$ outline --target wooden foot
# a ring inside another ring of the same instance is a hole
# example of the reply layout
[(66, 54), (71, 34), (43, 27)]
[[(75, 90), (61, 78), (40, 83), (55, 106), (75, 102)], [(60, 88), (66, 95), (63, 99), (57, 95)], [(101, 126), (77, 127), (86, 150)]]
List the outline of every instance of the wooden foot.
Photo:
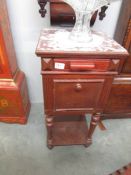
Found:
[(46, 116), (46, 120), (47, 134), (47, 145), (49, 149), (52, 149), (53, 148), (52, 143), (53, 143), (52, 139), (53, 135), (52, 131), (53, 127), (53, 118), (55, 117), (51, 116)]
[(48, 149), (51, 149), (49, 150), (53, 149), (53, 145), (47, 145)]
[(92, 140), (87, 140), (86, 144), (84, 144), (84, 147), (87, 148), (92, 144)]

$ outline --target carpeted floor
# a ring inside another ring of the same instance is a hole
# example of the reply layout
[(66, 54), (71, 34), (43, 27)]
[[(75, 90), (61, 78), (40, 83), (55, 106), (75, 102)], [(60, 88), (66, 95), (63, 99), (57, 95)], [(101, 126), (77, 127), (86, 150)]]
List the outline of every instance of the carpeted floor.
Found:
[(0, 175), (73, 175), (107, 175), (111, 173), (125, 165), (131, 162), (131, 119), (115, 120), (109, 120), (103, 121), (108, 129), (109, 130), (104, 131), (100, 131), (98, 127), (95, 133), (93, 145), (88, 148), (81, 146), (56, 147), (51, 151), (47, 149), (46, 144), (46, 133), (45, 126), (43, 118), (43, 111), (42, 104), (33, 104), (29, 119), (27, 125), (21, 125), (0, 123)]

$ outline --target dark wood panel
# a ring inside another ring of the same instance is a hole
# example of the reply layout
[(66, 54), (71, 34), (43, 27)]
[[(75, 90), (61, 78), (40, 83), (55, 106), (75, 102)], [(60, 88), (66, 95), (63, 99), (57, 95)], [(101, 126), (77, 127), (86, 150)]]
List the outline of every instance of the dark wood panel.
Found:
[(129, 51), (130, 55), (126, 61), (123, 67), (122, 72), (123, 73), (131, 73), (131, 4), (130, 0), (123, 0), (120, 12), (119, 18), (117, 24), (115, 33), (114, 38), (115, 40), (123, 46)]
[[(130, 54), (123, 67), (122, 72), (125, 73), (131, 73), (131, 17), (130, 15), (130, 19), (129, 19), (127, 28), (123, 43), (123, 46), (128, 50), (129, 54)], [(131, 14), (131, 11), (130, 12)]]
[(120, 76), (116, 78), (115, 78), (113, 83), (111, 91), (108, 102), (107, 103), (105, 110), (105, 113), (110, 114), (108, 113), (115, 114), (126, 113), (130, 113), (131, 111), (131, 77), (127, 76)]
[[(75, 23), (75, 14), (73, 9), (72, 8), (72, 7), (65, 3), (61, 1), (57, 0), (51, 0), (50, 5), (50, 11), (51, 21), (51, 25), (56, 25), (69, 27), (67, 26), (73, 26)], [(97, 10), (92, 17), (90, 24), (92, 26), (94, 23), (96, 19), (97, 15)]]
[(51, 25), (55, 25), (68, 26), (73, 26), (75, 22), (75, 15), (73, 10), (68, 4), (61, 2), (51, 2), (50, 5), (50, 9), (51, 21)]
[(130, 0), (123, 0), (120, 12), (119, 18), (117, 24), (116, 30), (115, 32), (114, 39), (122, 45), (123, 45), (124, 39), (127, 31), (129, 20), (131, 17), (131, 4)]
[(130, 54), (128, 58), (123, 66), (122, 70), (120, 75), (115, 78), (112, 87), (108, 102), (104, 112), (105, 112), (104, 118), (127, 118), (131, 117), (131, 5), (130, 0), (123, 0), (122, 4), (118, 21), (114, 37), (117, 42), (118, 42), (126, 48)]
[(130, 18), (128, 22), (127, 30), (124, 38), (123, 45), (128, 51), (130, 55), (129, 56), (124, 65), (122, 72), (125, 73), (131, 73), (131, 15)]

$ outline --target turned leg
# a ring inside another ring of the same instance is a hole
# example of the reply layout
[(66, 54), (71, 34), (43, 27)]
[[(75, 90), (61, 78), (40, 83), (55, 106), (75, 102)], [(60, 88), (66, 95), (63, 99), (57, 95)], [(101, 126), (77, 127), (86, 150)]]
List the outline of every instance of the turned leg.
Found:
[(53, 124), (53, 116), (48, 116), (47, 114), (46, 118), (46, 122), (47, 132), (47, 146), (50, 150), (51, 149), (53, 148), (53, 144), (52, 141), (53, 143), (52, 138), (53, 134), (52, 136), (53, 132), (52, 134)]
[(88, 131), (87, 142), (86, 146), (89, 146), (92, 142), (92, 136), (94, 132), (96, 127), (100, 120), (100, 113), (95, 113), (97, 114), (93, 115), (92, 116), (90, 124), (90, 127)]

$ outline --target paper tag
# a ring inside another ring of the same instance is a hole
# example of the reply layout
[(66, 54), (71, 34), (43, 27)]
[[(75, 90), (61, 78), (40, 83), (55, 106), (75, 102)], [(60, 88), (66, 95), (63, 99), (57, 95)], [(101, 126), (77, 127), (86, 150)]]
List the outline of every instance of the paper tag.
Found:
[(55, 63), (55, 69), (64, 69), (65, 68), (65, 64), (63, 63)]

